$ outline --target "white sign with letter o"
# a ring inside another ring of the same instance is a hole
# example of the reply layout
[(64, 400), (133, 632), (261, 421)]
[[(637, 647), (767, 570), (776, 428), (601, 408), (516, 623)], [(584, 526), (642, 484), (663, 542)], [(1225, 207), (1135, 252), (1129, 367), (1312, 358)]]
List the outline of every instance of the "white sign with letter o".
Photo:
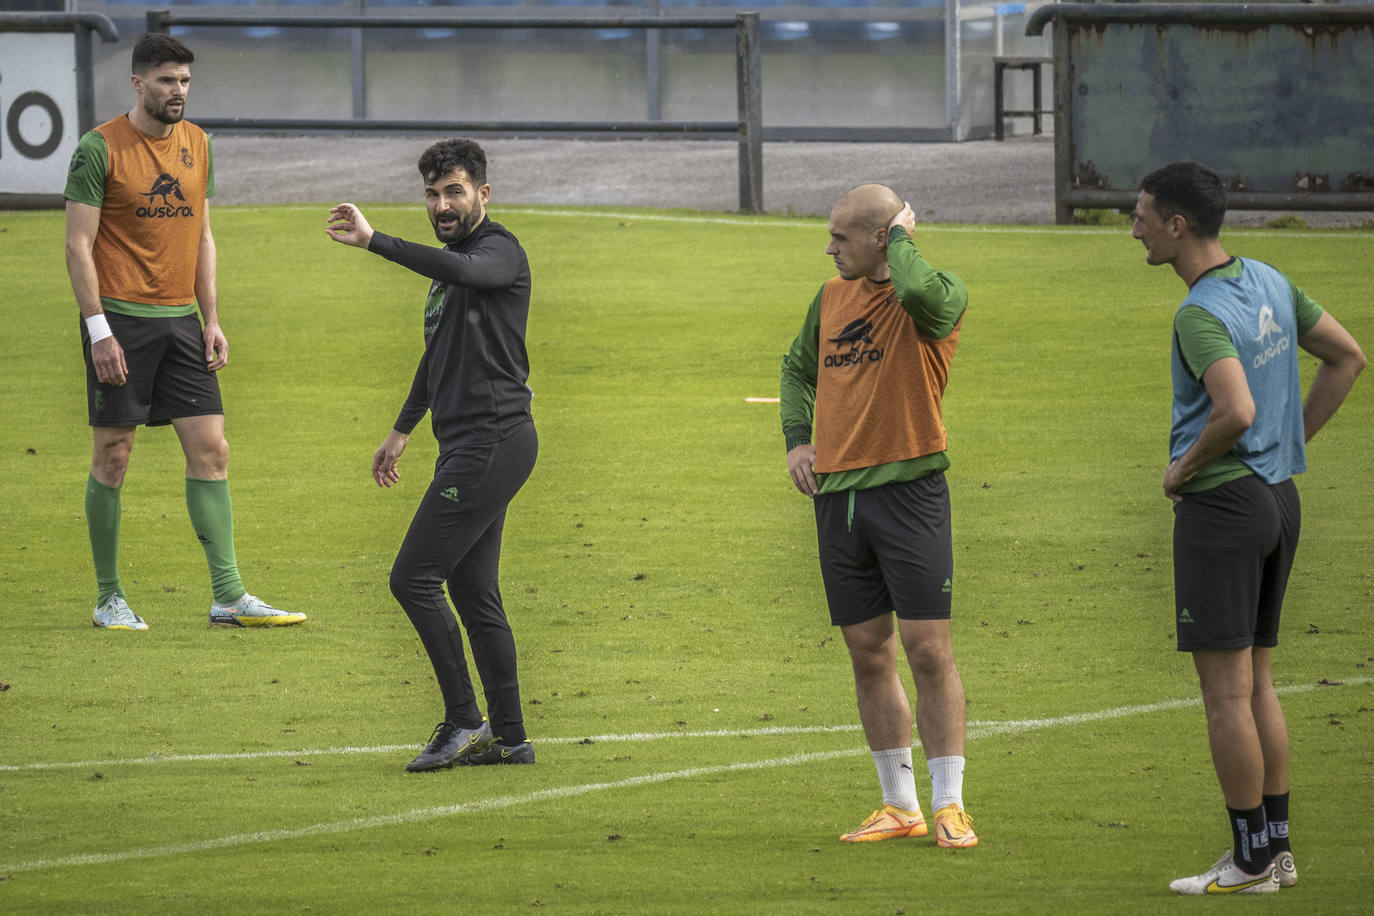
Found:
[(80, 135), (78, 119), (75, 39), (72, 33), (0, 32), (0, 193), (61, 194), (65, 187), (68, 164)]

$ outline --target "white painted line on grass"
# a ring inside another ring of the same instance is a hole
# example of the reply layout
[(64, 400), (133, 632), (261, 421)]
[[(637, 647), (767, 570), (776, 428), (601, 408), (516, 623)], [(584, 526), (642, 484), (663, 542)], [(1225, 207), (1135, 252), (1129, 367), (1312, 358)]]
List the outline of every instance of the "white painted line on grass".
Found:
[(176, 763), (233, 761), (329, 755), (349, 755), (413, 751), (421, 745), (407, 744), (364, 747), (346, 747), (288, 750), (275, 750), (227, 753), (179, 754), (151, 754), (145, 757), (55, 762), (42, 762), (18, 765), (0, 765), (0, 772), (92, 768), (100, 767), (105, 768), (130, 765)]
[(776, 397), (746, 397), (744, 402), (754, 404), (775, 404), (780, 403), (780, 398)]
[[(863, 746), (844, 749), (800, 754), (758, 761), (748, 761), (648, 774), (613, 781), (560, 787), (450, 805), (416, 809), (406, 812), (234, 835), (186, 843), (0, 864), (0, 875), (62, 867), (105, 864), (289, 840), (391, 826), (412, 824), (463, 814), (478, 813), (520, 805), (570, 798), (597, 792), (735, 772), (782, 767), (859, 755), (867, 751)], [(1200, 705), (1200, 698), (1186, 698), (1048, 718), (968, 723), (968, 737), (973, 739), (1133, 716)], [(851, 731), (853, 726), (832, 726), (807, 729), (767, 728), (741, 732), (651, 733), (592, 737), (591, 741), (638, 741), (677, 737), (724, 737), (751, 734), (792, 734), (801, 731)], [(1363, 686), (1373, 682), (1374, 678), (1357, 678), (1330, 685), (1309, 684), (1278, 688), (1281, 694), (1310, 692), (1322, 686)]]
[[(0, 764), (0, 772), (13, 772), (159, 764), (274, 759), (319, 756), (345, 756), (413, 752), (420, 744), (400, 744), (194, 754), (154, 754), (143, 757), (72, 761), (40, 762), (25, 764)], [(540, 744), (559, 744), (644, 742), (686, 738), (710, 739), (844, 733), (861, 730), (858, 724), (811, 726), (770, 726), (753, 728), (656, 732), (619, 733), (574, 737), (541, 737), (534, 739)], [(968, 721), (969, 736), (978, 737), (1021, 732), (1034, 729), (1071, 725), (1200, 705), (1200, 698), (1193, 697), (1057, 717), (1010, 720)], [(1374, 683), (1374, 678), (1352, 678), (1333, 684), (1302, 684), (1275, 688), (1279, 694), (1308, 692), (1330, 686), (1362, 686)]]
[(629, 788), (681, 779), (807, 763), (860, 754), (865, 748), (849, 748), (843, 750), (808, 753), (761, 761), (749, 761), (649, 774), (614, 781), (552, 788), (515, 796), (505, 796), (450, 805), (416, 809), (406, 812), (317, 824), (305, 827), (255, 832), (193, 842), (106, 853), (97, 853), (0, 865), (0, 875), (78, 865), (95, 865), (228, 848), (259, 843), (289, 840), (375, 828), (411, 824), (462, 814), (485, 812), (514, 806), (569, 798), (600, 791)]
[[(32, 763), (17, 765), (0, 765), (0, 772), (111, 767), (131, 765), (266, 759), (317, 756), (343, 756), (385, 753), (414, 752), (423, 745), (413, 744), (361, 746), (201, 754), (165, 755), (156, 754), (137, 758)], [(612, 742), (641, 742), (680, 738), (726, 738), (850, 732), (861, 729), (858, 724), (831, 726), (780, 726), (749, 729), (616, 734), (555, 738), (536, 738), (538, 744), (570, 744)]]

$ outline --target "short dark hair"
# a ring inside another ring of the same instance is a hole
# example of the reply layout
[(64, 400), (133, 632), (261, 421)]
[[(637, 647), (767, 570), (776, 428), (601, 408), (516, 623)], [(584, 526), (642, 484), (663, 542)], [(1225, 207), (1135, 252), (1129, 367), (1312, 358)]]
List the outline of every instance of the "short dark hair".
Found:
[(144, 33), (136, 40), (132, 54), (132, 73), (143, 74), (166, 63), (189, 64), (194, 61), (194, 55), (184, 44), (169, 35), (161, 33)]
[(1218, 236), (1226, 213), (1227, 197), (1225, 184), (1219, 175), (1206, 167), (1192, 162), (1175, 162), (1151, 172), (1142, 179), (1140, 189), (1153, 197), (1156, 211), (1166, 219), (1175, 214), (1182, 215), (1193, 233), (1204, 239), (1212, 239)]
[(463, 168), (475, 186), (480, 187), (487, 183), (486, 172), (486, 156), (480, 145), (471, 139), (450, 138), (436, 142), (423, 152), (417, 164), (421, 175), (427, 184), (435, 181), (459, 167)]

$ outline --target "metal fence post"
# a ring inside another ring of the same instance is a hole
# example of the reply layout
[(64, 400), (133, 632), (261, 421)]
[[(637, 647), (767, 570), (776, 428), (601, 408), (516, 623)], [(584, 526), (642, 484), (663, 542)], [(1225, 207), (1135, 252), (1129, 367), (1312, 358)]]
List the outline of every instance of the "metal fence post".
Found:
[(1072, 185), (1073, 143), (1073, 112), (1074, 96), (1070, 68), (1071, 63), (1067, 19), (1057, 16), (1053, 28), (1053, 70), (1055, 167), (1054, 172), (1055, 182), (1054, 199), (1056, 224), (1067, 225), (1073, 222), (1074, 208), (1066, 203), (1065, 199)]
[(945, 93), (946, 121), (949, 133), (948, 139), (953, 142), (959, 141), (961, 114), (961, 95), (960, 74), (961, 70), (959, 0), (945, 0), (944, 7)]
[(92, 34), (89, 27), (77, 26), (75, 32), (76, 92), (78, 129), (81, 134), (96, 127), (95, 113)]
[(762, 114), (760, 38), (760, 16), (756, 11), (736, 15), (737, 49), (737, 79), (740, 140), (739, 138), (740, 211), (750, 213), (758, 213), (763, 211)]
[(359, 28), (350, 29), (351, 82), (352, 94), (352, 116), (356, 119), (362, 119), (366, 117), (366, 79), (363, 30)]
[[(651, 121), (661, 120), (661, 44), (660, 31), (656, 29), (645, 29), (645, 68), (646, 118)], [(647, 0), (646, 13), (660, 18), (662, 14), (660, 0)]]

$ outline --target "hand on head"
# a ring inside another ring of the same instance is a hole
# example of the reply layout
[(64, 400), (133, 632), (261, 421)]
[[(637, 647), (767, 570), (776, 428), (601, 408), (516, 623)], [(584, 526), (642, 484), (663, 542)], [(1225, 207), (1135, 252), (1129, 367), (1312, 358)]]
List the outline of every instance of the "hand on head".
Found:
[(899, 225), (902, 226), (910, 237), (914, 238), (915, 220), (914, 212), (909, 203), (903, 201), (903, 207), (892, 219), (889, 223), (888, 230), (890, 232), (892, 228)]

